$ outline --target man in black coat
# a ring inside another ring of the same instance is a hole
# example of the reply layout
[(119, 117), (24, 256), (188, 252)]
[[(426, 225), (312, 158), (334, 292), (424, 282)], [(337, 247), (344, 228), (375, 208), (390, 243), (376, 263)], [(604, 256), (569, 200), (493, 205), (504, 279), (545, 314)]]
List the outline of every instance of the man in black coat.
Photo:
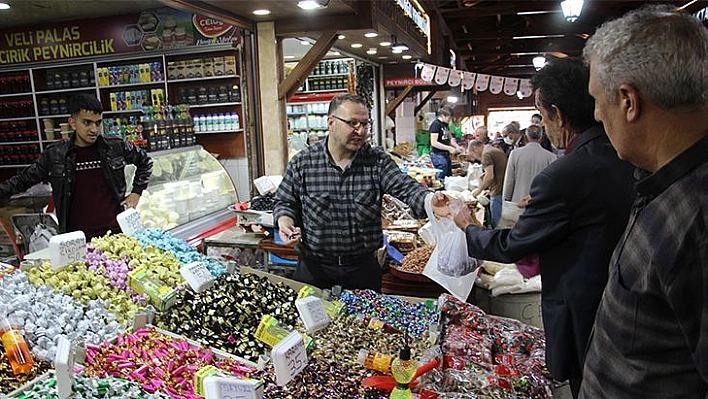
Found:
[(531, 198), (525, 211), (512, 229), (495, 230), (482, 228), (466, 209), (455, 216), (455, 221), (466, 233), (469, 256), (478, 258), (509, 263), (538, 252), (542, 282), (542, 312), (546, 336), (546, 363), (553, 377), (559, 381), (570, 380), (571, 390), (576, 398), (581, 380), (585, 351), (597, 308), (608, 276), (609, 259), (627, 222), (631, 204), (635, 194), (633, 183), (633, 167), (619, 159), (603, 129), (593, 118), (594, 102), (587, 90), (588, 70), (580, 61), (572, 59), (553, 59), (533, 78), (536, 106), (542, 113), (547, 133), (558, 149), (566, 149), (566, 154), (550, 165), (533, 180), (530, 192)]

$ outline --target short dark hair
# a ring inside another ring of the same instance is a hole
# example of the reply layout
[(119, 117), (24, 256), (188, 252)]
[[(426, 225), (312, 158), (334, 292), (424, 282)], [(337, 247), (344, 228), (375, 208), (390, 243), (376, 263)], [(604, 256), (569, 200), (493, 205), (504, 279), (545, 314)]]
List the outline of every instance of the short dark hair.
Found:
[(339, 108), (342, 103), (347, 101), (361, 104), (368, 108), (366, 101), (362, 96), (356, 94), (352, 94), (346, 93), (348, 94), (342, 94), (337, 96), (332, 99), (329, 105), (328, 111), (328, 115), (332, 115)]
[(534, 140), (540, 140), (543, 136), (543, 132), (540, 126), (538, 125), (530, 125), (525, 129), (525, 133), (528, 138)]
[(532, 118), (537, 118), (542, 121), (543, 119), (542, 115), (539, 113), (534, 113), (531, 118), (534, 119)]
[(540, 105), (548, 112), (550, 120), (556, 120), (557, 114), (553, 108), (554, 104), (565, 115), (571, 128), (577, 132), (582, 132), (598, 124), (594, 117), (594, 100), (588, 92), (589, 70), (579, 59), (569, 58), (549, 58), (544, 67), (532, 78), (533, 90), (539, 93)]
[(438, 116), (448, 116), (450, 117), (454, 115), (454, 113), (453, 109), (449, 106), (442, 106), (438, 111)]
[(93, 95), (85, 93), (79, 93), (69, 98), (68, 105), (68, 109), (69, 113), (72, 117), (76, 117), (77, 114), (83, 110), (95, 113), (100, 115), (104, 111), (100, 101)]

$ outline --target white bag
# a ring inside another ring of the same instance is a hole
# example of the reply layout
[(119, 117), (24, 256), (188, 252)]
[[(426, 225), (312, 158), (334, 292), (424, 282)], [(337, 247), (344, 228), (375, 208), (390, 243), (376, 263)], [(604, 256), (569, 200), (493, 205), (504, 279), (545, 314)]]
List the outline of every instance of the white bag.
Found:
[(498, 228), (511, 228), (518, 220), (518, 219), (525, 209), (523, 208), (519, 208), (515, 202), (507, 201), (503, 201), (501, 217)]
[(456, 226), (453, 221), (448, 218), (437, 220), (432, 210), (431, 198), (426, 198), (425, 208), (438, 243), (432, 253), (424, 270), (423, 274), (437, 283), (453, 295), (462, 301), (466, 301), (474, 285), (478, 270), (476, 258), (471, 263), (467, 251), (465, 233)]

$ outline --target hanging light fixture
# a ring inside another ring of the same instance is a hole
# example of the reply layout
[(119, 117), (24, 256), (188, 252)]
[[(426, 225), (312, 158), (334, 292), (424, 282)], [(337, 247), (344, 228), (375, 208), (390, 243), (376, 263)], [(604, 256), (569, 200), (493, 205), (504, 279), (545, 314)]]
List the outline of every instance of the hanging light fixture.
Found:
[(566, 20), (571, 23), (578, 19), (582, 11), (584, 4), (584, 0), (565, 0), (560, 3), (562, 12)]
[(539, 71), (541, 69), (542, 69), (546, 62), (546, 58), (543, 56), (536, 56), (538, 57), (534, 57), (532, 61), (534, 67), (536, 71)]
[(406, 44), (397, 41), (396, 36), (392, 36), (392, 41), (391, 48), (393, 51), (397, 51), (401, 52), (409, 50), (409, 48)]

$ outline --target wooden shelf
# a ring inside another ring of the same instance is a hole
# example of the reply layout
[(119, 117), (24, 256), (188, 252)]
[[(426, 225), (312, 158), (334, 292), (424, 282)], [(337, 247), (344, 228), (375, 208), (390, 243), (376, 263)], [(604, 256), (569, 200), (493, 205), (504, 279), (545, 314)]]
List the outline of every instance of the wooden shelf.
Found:
[(232, 106), (238, 106), (243, 104), (240, 102), (228, 102), (226, 103), (220, 103), (206, 104), (202, 104), (188, 105), (190, 109), (193, 108), (204, 108), (211, 107)]
[(239, 133), (245, 131), (242, 129), (238, 129), (234, 130), (222, 130), (216, 131), (194, 132), (195, 135), (214, 134), (234, 133)]
[(26, 96), (30, 95), (30, 96), (34, 93), (30, 92), (27, 92), (23, 93), (14, 93), (4, 94), (0, 94), (0, 98), (10, 97), (21, 96)]
[(86, 91), (90, 90), (95, 91), (96, 87), (94, 86), (88, 86), (88, 87), (60, 89), (52, 90), (36, 91), (35, 93), (36, 95), (53, 94), (63, 93), (70, 92)]
[(29, 120), (35, 119), (35, 117), (34, 116), (29, 116), (27, 117), (6, 118), (0, 118), (0, 122), (20, 121)]
[(240, 75), (224, 75), (220, 76), (203, 77), (195, 78), (173, 79), (168, 79), (167, 82), (169, 84), (174, 83), (191, 82), (209, 80), (216, 80), (229, 79), (240, 78)]

